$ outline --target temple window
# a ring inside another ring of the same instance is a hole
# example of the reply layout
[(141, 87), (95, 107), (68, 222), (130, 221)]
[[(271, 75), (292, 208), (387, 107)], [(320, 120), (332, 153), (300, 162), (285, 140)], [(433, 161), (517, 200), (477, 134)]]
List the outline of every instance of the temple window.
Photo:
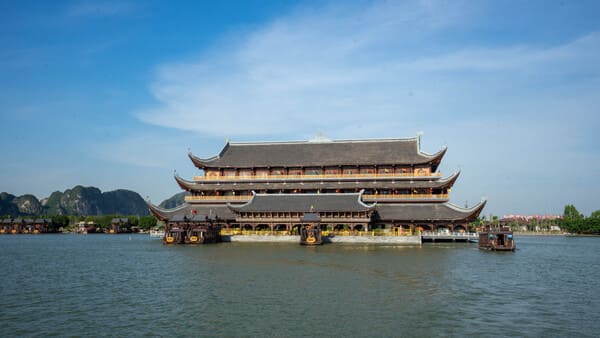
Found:
[(272, 168), (271, 171), (271, 175), (276, 176), (285, 175), (285, 169), (283, 168)]
[(431, 167), (417, 167), (419, 168), (415, 168), (415, 175), (419, 176), (420, 175), (424, 175), (422, 176), (429, 175), (431, 171), (430, 168)]
[(339, 175), (340, 171), (338, 167), (334, 167), (336, 168), (325, 168), (325, 175)]
[(343, 175), (353, 175), (358, 173), (358, 168), (356, 167), (344, 167), (343, 170)]
[(236, 175), (236, 170), (234, 169), (225, 169), (223, 172), (223, 176), (230, 177), (235, 177)]
[(220, 173), (218, 169), (208, 169), (206, 173), (206, 177), (210, 177), (208, 178), (215, 177), (219, 177), (220, 175)]
[(239, 176), (245, 176), (243, 177), (253, 176), (253, 170), (251, 169), (240, 169), (239, 172)]
[(403, 174), (411, 174), (412, 172), (411, 168), (409, 167), (397, 167), (396, 169), (396, 173)]
[(268, 176), (269, 174), (269, 170), (267, 169), (256, 169), (256, 176), (263, 176), (261, 177)]
[(375, 168), (373, 167), (361, 167), (360, 170), (360, 174), (374, 174), (375, 172)]
[(321, 175), (322, 173), (322, 169), (317, 167), (312, 167), (310, 168), (306, 168), (305, 171), (305, 175)]
[(293, 176), (298, 176), (302, 175), (302, 169), (300, 168), (289, 168), (288, 171), (288, 175)]
[(381, 166), (379, 167), (378, 168), (378, 174), (392, 174), (393, 172), (393, 167), (391, 166)]

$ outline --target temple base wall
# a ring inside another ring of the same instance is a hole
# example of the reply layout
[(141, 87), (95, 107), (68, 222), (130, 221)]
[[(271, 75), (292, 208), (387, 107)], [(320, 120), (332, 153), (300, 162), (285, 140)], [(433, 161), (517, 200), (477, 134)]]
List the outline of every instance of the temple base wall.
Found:
[(324, 237), (323, 239), (325, 243), (357, 244), (378, 244), (401, 245), (421, 245), (421, 236), (335, 236), (333, 237)]
[[(326, 243), (353, 244), (377, 244), (400, 245), (421, 245), (421, 236), (332, 236), (323, 236), (323, 242)], [(289, 243), (299, 243), (301, 237), (297, 235), (277, 236), (253, 235), (221, 235), (221, 242), (254, 242)]]

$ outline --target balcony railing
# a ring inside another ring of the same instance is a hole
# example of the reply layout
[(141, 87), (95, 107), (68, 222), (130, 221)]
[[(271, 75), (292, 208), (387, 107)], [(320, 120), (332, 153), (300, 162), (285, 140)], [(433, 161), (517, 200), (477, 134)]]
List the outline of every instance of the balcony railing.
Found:
[(392, 200), (393, 199), (397, 200), (408, 199), (448, 199), (450, 194), (363, 194), (363, 200), (384, 200), (388, 199)]
[[(449, 199), (449, 194), (363, 194), (363, 200), (394, 200), (417, 199)], [(248, 201), (253, 196), (249, 195), (217, 196), (208, 196), (184, 196), (185, 201)]]
[(248, 201), (253, 196), (249, 195), (236, 195), (234, 196), (185, 196), (184, 199), (186, 201)]
[(435, 173), (381, 173), (359, 174), (331, 174), (309, 175), (301, 174), (303, 175), (244, 175), (228, 176), (224, 175), (218, 176), (194, 176), (192, 180), (199, 181), (223, 181), (266, 180), (290, 180), (294, 179), (299, 180), (339, 179), (351, 179), (374, 178), (392, 178), (397, 177), (401, 178), (420, 177), (442, 177), (440, 172)]

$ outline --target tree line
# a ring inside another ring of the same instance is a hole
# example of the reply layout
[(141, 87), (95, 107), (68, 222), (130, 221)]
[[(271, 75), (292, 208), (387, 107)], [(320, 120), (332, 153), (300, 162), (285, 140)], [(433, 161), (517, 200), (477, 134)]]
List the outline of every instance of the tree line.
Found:
[[(157, 220), (152, 216), (126, 215), (120, 215), (114, 214), (112, 215), (90, 216), (62, 215), (46, 216), (37, 216), (39, 217), (32, 216), (26, 218), (38, 219), (36, 218), (51, 219), (53, 224), (66, 230), (75, 228), (79, 222), (93, 222), (97, 228), (109, 228), (113, 218), (127, 218), (131, 226), (140, 228), (141, 229), (149, 230), (157, 225)], [(12, 218), (9, 216), (4, 216), (0, 218)]]
[(535, 218), (527, 219), (511, 219), (507, 221), (501, 220), (496, 216), (491, 215), (487, 218), (483, 215), (469, 225), (474, 229), (480, 228), (486, 225), (492, 225), (496, 226), (501, 225), (508, 226), (514, 231), (519, 231), (523, 230), (532, 231), (540, 231), (544, 232), (559, 228), (564, 232), (579, 234), (589, 234), (600, 235), (600, 210), (593, 211), (588, 218), (578, 211), (574, 205), (566, 205), (563, 213), (562, 218), (546, 219), (539, 219)]
[(590, 217), (586, 217), (578, 211), (574, 205), (566, 205), (564, 210), (562, 222), (562, 228), (566, 231), (570, 233), (585, 234), (600, 234), (600, 210), (597, 210), (591, 213)]

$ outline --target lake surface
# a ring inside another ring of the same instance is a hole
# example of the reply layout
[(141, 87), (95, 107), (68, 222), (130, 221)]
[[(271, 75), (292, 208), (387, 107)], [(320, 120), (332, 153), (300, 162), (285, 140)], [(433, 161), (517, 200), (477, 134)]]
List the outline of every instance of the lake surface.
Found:
[(200, 246), (165, 246), (146, 235), (4, 235), (0, 237), (0, 336), (279, 336), (387, 336), (402, 337), (456, 336), (595, 337), (600, 331), (600, 238), (534, 237), (516, 237), (518, 249), (516, 253), (497, 253), (478, 250), (476, 244), (454, 243), (425, 244), (421, 247), (402, 247), (339, 245), (308, 247), (292, 244), (258, 244), (228, 243)]

